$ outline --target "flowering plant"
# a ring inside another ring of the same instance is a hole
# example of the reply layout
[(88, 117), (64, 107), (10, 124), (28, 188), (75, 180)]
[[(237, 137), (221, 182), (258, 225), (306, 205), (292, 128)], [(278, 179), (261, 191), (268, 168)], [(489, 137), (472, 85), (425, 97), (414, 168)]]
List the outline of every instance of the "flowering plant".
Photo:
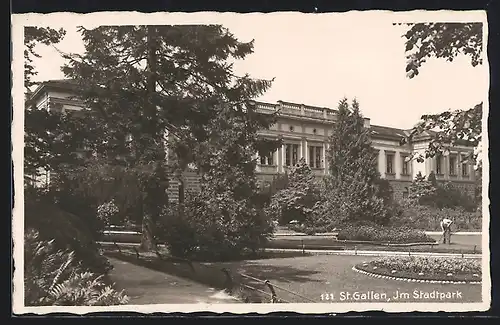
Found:
[(400, 271), (406, 271), (414, 273), (422, 273), (426, 274), (435, 273), (451, 273), (455, 275), (460, 274), (476, 274), (481, 276), (482, 264), (480, 259), (450, 258), (440, 257), (408, 256), (402, 257), (385, 257), (379, 258), (371, 262), (371, 264), (379, 268), (394, 269)]
[(97, 215), (98, 219), (106, 225), (110, 224), (113, 217), (119, 212), (119, 208), (118, 207), (114, 201), (114, 198), (110, 201), (102, 204), (97, 208)]

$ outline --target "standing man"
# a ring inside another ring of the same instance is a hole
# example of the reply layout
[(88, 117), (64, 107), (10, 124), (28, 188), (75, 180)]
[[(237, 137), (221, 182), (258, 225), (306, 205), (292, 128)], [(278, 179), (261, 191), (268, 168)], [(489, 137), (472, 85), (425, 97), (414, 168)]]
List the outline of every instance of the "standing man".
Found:
[(445, 218), (440, 222), (440, 223), (443, 233), (443, 244), (447, 244), (446, 243), (450, 244), (451, 230), (451, 225), (453, 222), (452, 220)]

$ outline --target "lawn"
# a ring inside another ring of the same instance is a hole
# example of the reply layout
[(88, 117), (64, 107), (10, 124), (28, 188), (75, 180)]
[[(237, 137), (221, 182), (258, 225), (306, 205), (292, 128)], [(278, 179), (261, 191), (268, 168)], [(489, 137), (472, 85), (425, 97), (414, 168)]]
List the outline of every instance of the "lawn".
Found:
[[(377, 294), (388, 301), (395, 301), (393, 297), (399, 293), (399, 301), (412, 302), (481, 302), (481, 285), (473, 284), (438, 284), (405, 282), (375, 278), (353, 271), (352, 267), (357, 264), (374, 259), (373, 257), (320, 255), (318, 256), (296, 256), (292, 257), (246, 260), (230, 262), (200, 263), (193, 263), (193, 268), (182, 262), (165, 261), (156, 264), (163, 264), (162, 271), (182, 277), (191, 279), (210, 286), (220, 288), (225, 279), (221, 269), (228, 269), (235, 283), (242, 283), (253, 292), (264, 298), (264, 302), (270, 298), (270, 288), (263, 282), (268, 279), (273, 285), (278, 297), (286, 302), (302, 303), (307, 302), (383, 302), (376, 299)], [(432, 296), (427, 299), (427, 295), (434, 292), (449, 294), (454, 293), (452, 298), (441, 300)], [(369, 300), (354, 300), (359, 293), (369, 293)], [(125, 248), (124, 252), (129, 251), (129, 261), (134, 262), (133, 250)], [(146, 254), (153, 258), (155, 254)]]
[[(322, 255), (301, 257), (245, 261), (220, 264), (236, 273), (241, 273), (264, 280), (268, 280), (280, 287), (275, 289), (279, 297), (290, 302), (308, 302), (308, 299), (319, 302), (327, 300), (333, 302), (384, 302), (376, 299), (375, 293), (386, 300), (395, 301), (393, 297), (399, 293), (399, 302), (455, 302), (460, 303), (481, 301), (481, 285), (465, 284), (438, 284), (405, 282), (393, 280), (388, 280), (370, 277), (353, 271), (351, 266), (373, 259), (359, 256), (336, 256)], [(441, 300), (432, 297), (428, 299), (428, 293), (436, 292), (455, 293), (452, 298)], [(353, 300), (357, 293), (371, 293), (371, 299), (359, 301)], [(263, 290), (269, 291), (266, 286), (256, 281), (248, 280), (248, 284)], [(301, 296), (297, 296), (285, 290), (293, 291)]]

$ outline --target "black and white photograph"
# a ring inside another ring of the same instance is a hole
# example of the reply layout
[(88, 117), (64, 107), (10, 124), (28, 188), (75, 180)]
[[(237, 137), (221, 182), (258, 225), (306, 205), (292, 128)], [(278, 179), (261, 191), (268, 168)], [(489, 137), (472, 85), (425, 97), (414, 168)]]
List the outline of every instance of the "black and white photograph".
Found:
[(13, 73), (13, 115), (12, 134), (15, 196), (12, 217), (14, 248), (14, 312), (42, 314), (54, 312), (88, 313), (96, 311), (258, 313), (285, 311), (304, 313), (341, 313), (351, 311), (484, 311), (490, 308), (491, 290), (489, 246), (488, 149), (487, 125), (489, 80), (486, 13), (481, 11), (353, 11), (341, 13), (310, 14), (294, 12), (258, 13), (129, 13), (125, 12), (29, 14), (12, 15)]

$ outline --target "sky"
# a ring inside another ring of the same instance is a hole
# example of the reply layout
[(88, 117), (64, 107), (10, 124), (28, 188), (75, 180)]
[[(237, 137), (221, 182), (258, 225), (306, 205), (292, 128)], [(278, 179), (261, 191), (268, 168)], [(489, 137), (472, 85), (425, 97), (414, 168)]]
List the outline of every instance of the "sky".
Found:
[[(358, 19), (306, 14), (289, 17), (268, 15), (243, 15), (234, 14), (218, 17), (217, 22), (225, 26), (241, 41), (254, 41), (254, 53), (234, 64), (235, 72), (240, 75), (248, 72), (253, 78), (275, 79), (270, 90), (258, 100), (274, 103), (279, 100), (323, 107), (335, 108), (341, 98), (358, 99), (363, 116), (370, 118), (372, 124), (401, 128), (410, 128), (417, 123), (421, 115), (437, 113), (451, 109), (467, 109), (484, 100), (487, 93), (487, 66), (471, 67), (468, 57), (460, 57), (451, 63), (441, 59), (430, 59), (420, 70), (420, 74), (412, 80), (406, 77), (405, 66), (406, 62), (403, 35), (407, 27), (392, 25), (392, 19)], [(65, 61), (53, 47), (40, 45), (35, 49), (42, 57), (34, 61), (38, 74), (35, 80), (40, 81), (65, 78), (60, 69)], [(62, 52), (83, 53), (85, 49), (76, 25), (71, 19), (49, 25), (53, 28), (65, 28), (67, 33), (63, 41), (55, 46)]]

